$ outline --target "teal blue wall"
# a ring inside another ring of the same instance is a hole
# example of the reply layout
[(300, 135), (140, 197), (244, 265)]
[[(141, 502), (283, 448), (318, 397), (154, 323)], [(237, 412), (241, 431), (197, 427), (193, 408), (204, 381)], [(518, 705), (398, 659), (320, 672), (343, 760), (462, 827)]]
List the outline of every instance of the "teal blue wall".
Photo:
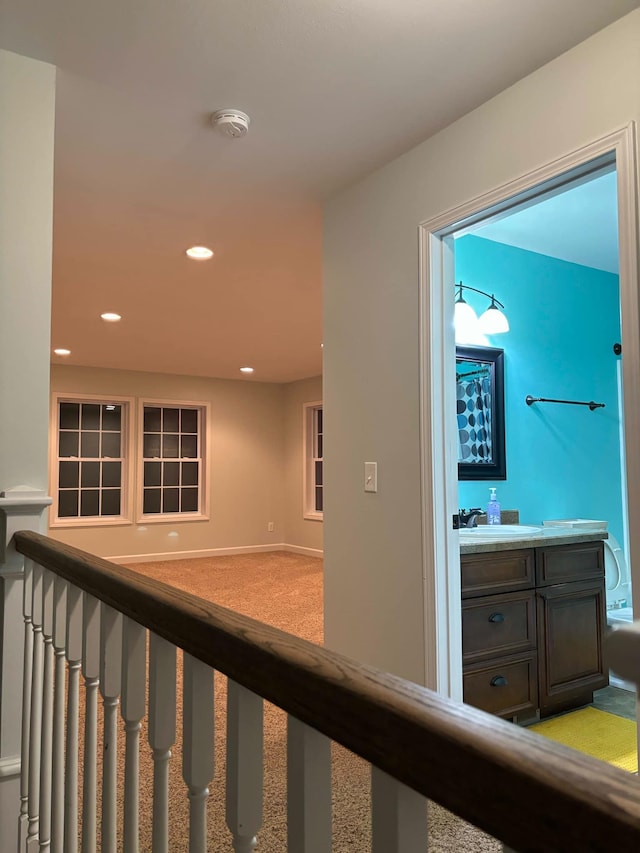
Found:
[[(504, 304), (511, 331), (489, 337), (489, 345), (504, 348), (507, 481), (465, 481), (459, 483), (459, 506), (486, 506), (490, 486), (495, 486), (502, 509), (520, 509), (520, 523), (540, 524), (544, 519), (576, 517), (608, 520), (610, 531), (624, 548), (619, 432), (618, 357), (613, 352), (613, 344), (620, 341), (619, 292), (618, 276), (469, 235), (455, 241), (455, 280), (493, 293)], [(603, 402), (607, 407), (591, 412), (588, 407), (543, 403), (527, 406), (524, 397), (528, 396)], [(481, 314), (488, 302), (483, 297), (465, 293), (465, 299)]]

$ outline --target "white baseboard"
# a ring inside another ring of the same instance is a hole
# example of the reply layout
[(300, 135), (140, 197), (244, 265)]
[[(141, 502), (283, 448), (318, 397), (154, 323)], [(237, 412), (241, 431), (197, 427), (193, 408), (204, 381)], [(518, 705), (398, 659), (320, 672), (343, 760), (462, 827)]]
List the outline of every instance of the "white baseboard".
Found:
[(322, 550), (309, 548), (285, 543), (278, 543), (274, 544), (234, 547), (158, 553), (117, 556), (112, 556), (105, 558), (117, 564), (128, 564), (203, 557), (278, 551), (286, 551), (320, 558), (324, 555)]
[(323, 550), (288, 544), (283, 545), (281, 550), (308, 556), (319, 558), (323, 558)]

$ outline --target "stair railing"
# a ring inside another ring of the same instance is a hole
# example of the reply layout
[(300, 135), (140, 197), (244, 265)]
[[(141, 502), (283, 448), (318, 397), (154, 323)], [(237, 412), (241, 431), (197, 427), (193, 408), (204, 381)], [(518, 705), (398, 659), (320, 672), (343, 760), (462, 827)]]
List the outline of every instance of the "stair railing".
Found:
[[(429, 798), (503, 842), (507, 851), (633, 850), (640, 844), (640, 783), (636, 777), (471, 707), (448, 700), (428, 690), (31, 531), (16, 532), (14, 546), (25, 557), (23, 737), (19, 851), (78, 851), (79, 825), (82, 852), (139, 851), (139, 734), (148, 696), (147, 729), (153, 757), (153, 853), (169, 852), (169, 807), (168, 768), (176, 739), (176, 651), (183, 650), (182, 772), (189, 796), (188, 850), (197, 853), (207, 850), (207, 800), (214, 769), (214, 672), (227, 675), (226, 820), (236, 853), (253, 851), (261, 828), (263, 789), (263, 700), (270, 702), (287, 712), (287, 849), (292, 853), (328, 853), (339, 840), (332, 838), (330, 741), (335, 741), (371, 763), (371, 849), (376, 853), (412, 853), (427, 850)], [(118, 812), (114, 759), (121, 727), (126, 741), (122, 814)], [(84, 750), (79, 763), (80, 692), (84, 693)], [(82, 770), (82, 813), (78, 813), (78, 770)], [(102, 701), (103, 732), (97, 730), (98, 696)]]

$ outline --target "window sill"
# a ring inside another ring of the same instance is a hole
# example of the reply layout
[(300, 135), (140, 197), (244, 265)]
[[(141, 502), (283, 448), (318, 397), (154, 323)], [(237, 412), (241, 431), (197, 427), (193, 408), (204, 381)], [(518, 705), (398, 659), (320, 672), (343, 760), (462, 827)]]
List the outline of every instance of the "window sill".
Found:
[(91, 527), (126, 526), (133, 524), (133, 520), (128, 517), (119, 516), (117, 517), (96, 517), (60, 519), (53, 520), (49, 524), (49, 529), (63, 529)]
[(307, 512), (309, 513), (304, 513), (303, 517), (305, 520), (318, 521), (323, 522), (323, 513), (315, 512)]
[(209, 521), (211, 516), (200, 513), (185, 514), (187, 513), (169, 513), (167, 514), (159, 514), (139, 515), (136, 520), (137, 525), (157, 524), (164, 523), (164, 524)]

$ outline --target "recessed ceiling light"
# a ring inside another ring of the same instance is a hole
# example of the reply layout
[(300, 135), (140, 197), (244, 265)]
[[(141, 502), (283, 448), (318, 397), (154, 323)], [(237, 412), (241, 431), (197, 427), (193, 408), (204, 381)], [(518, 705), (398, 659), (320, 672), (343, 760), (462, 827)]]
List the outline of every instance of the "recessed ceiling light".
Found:
[(247, 366), (239, 368), (241, 369), (239, 370), (244, 373), (252, 373), (254, 372), (254, 368)]
[(54, 354), (61, 356), (68, 356), (72, 353), (69, 349), (63, 348), (58, 348), (54, 349)]
[(192, 259), (203, 260), (209, 259), (213, 256), (214, 252), (207, 247), (203, 246), (193, 246), (186, 250), (186, 254)]
[(121, 320), (121, 315), (113, 312), (105, 312), (100, 315), (102, 319), (108, 322), (116, 322)]

